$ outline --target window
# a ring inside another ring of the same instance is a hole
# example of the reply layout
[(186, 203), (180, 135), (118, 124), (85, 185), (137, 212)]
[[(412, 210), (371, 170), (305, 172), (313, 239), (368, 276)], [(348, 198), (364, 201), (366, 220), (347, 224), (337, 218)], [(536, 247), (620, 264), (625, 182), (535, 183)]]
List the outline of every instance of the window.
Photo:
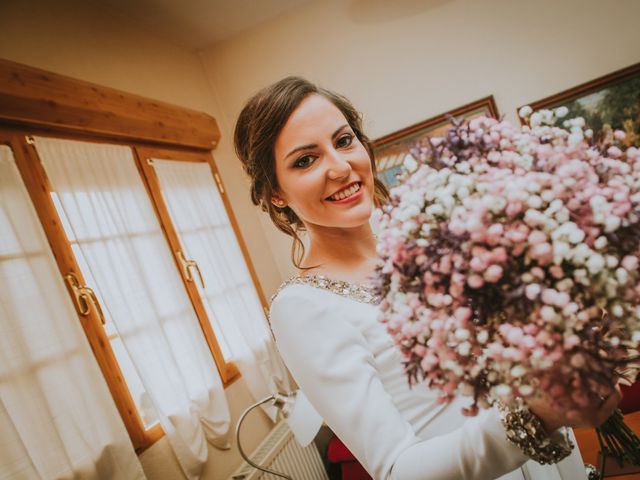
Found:
[[(47, 73), (44, 85), (42, 71), (0, 60), (0, 72), (13, 80), (0, 87), (1, 93), (17, 98), (22, 107), (13, 112), (0, 110), (0, 139), (11, 145), (16, 154), (16, 161), (76, 307), (82, 325), (136, 449), (143, 450), (163, 434), (140, 376), (139, 358), (134, 368), (130, 355), (140, 355), (139, 350), (130, 348), (133, 343), (144, 344), (147, 335), (144, 318), (158, 319), (165, 333), (178, 334), (175, 325), (196, 316), (199, 329), (191, 342), (204, 341), (226, 386), (240, 376), (234, 360), (243, 346), (234, 317), (248, 313), (263, 318), (265, 300), (248, 257), (211, 155), (219, 135), (214, 121), (208, 116)], [(183, 202), (211, 202), (211, 211), (183, 209)], [(269, 335), (265, 322), (256, 322), (256, 341)], [(210, 359), (196, 358), (193, 364), (201, 369)], [(76, 91), (74, 98), (64, 98), (63, 91)], [(78, 296), (78, 287), (91, 294)], [(137, 322), (123, 323), (128, 315)], [(101, 110), (109, 103), (109, 115)], [(150, 373), (142, 371), (147, 383)]]

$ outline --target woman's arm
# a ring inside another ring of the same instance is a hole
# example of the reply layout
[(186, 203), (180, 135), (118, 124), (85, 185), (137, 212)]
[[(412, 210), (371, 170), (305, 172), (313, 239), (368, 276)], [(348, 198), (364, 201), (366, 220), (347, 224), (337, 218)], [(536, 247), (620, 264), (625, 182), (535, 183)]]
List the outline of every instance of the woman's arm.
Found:
[(340, 315), (330, 293), (319, 291), (305, 285), (292, 285), (281, 292), (271, 306), (271, 321), (279, 350), (293, 377), (328, 425), (345, 444), (375, 479), (444, 479), (463, 478), (468, 480), (494, 478), (515, 469), (528, 459), (507, 440), (496, 411), (487, 411), (466, 421), (461, 428), (425, 441), (415, 435), (411, 426), (401, 415), (382, 383), (374, 366), (374, 358), (362, 333)]

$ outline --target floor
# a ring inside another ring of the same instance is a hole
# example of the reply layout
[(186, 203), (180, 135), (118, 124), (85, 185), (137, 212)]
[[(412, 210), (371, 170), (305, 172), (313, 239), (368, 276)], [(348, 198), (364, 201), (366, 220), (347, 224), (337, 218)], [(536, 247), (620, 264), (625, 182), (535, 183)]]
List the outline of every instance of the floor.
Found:
[[(596, 435), (594, 429), (575, 429), (574, 431), (583, 459), (585, 463), (590, 463), (597, 466), (598, 462), (598, 455), (599, 447)], [(626, 415), (625, 421), (630, 428), (640, 437), (640, 411)], [(615, 480), (640, 480), (640, 473), (611, 476), (607, 475), (605, 478)]]

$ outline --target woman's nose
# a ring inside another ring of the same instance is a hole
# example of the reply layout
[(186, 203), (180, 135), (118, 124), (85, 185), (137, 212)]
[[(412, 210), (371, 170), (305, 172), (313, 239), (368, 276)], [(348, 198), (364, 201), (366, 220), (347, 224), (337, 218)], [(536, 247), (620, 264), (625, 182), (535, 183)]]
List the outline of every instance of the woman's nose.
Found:
[(328, 167), (327, 176), (332, 180), (339, 180), (350, 175), (352, 169), (351, 165), (348, 160), (337, 151), (333, 151), (329, 156), (328, 163)]

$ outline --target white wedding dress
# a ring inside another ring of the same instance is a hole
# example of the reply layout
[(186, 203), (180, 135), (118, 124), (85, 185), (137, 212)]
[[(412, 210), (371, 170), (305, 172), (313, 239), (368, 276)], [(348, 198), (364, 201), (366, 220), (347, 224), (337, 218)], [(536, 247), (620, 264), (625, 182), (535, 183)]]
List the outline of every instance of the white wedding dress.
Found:
[(475, 417), (467, 418), (460, 413), (461, 406), (469, 403), (469, 399), (461, 398), (446, 406), (436, 403), (437, 393), (420, 384), (410, 388), (401, 365), (402, 358), (382, 324), (377, 321), (378, 311), (368, 290), (362, 287), (314, 276), (293, 279), (285, 283), (274, 297), (270, 312), (271, 323), (278, 348), (294, 379), (327, 424), (375, 479), (395, 479), (466, 480), (485, 479), (518, 480), (585, 480), (586, 476), (581, 456), (576, 446), (571, 455), (556, 465), (543, 466), (526, 458), (520, 450), (508, 441), (496, 411), (487, 409)]

